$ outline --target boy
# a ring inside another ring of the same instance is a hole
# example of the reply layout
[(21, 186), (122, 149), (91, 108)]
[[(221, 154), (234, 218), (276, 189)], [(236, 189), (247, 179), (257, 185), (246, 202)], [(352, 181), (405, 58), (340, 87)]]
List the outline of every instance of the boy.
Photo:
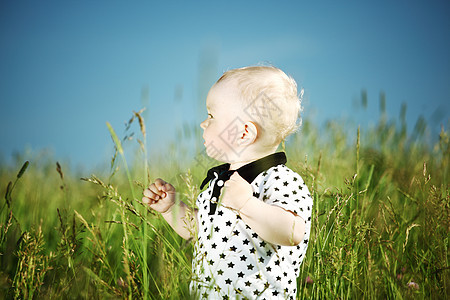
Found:
[[(298, 128), (300, 104), (295, 81), (279, 69), (274, 67), (258, 66), (227, 71), (210, 89), (206, 101), (208, 117), (201, 125), (207, 155), (225, 163), (209, 170), (201, 188), (209, 182), (209, 186), (197, 198), (197, 208), (193, 212), (182, 202), (175, 202), (175, 187), (159, 178), (144, 191), (143, 202), (162, 214), (164, 218), (181, 237), (188, 239), (197, 234), (193, 264), (193, 279), (190, 287), (197, 297), (211, 299), (232, 299), (236, 298), (263, 299), (294, 299), (296, 295), (296, 279), (299, 273), (299, 268), (306, 251), (309, 237), (312, 205), (312, 199), (301, 177), (285, 166), (287, 156), (282, 152), (276, 152), (280, 143)], [(191, 218), (195, 223), (195, 233), (186, 226)]]

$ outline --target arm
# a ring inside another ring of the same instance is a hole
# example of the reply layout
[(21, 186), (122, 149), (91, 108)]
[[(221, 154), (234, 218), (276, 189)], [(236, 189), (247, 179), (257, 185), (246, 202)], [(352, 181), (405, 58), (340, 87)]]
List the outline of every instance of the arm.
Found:
[(242, 219), (263, 239), (274, 244), (294, 246), (298, 244), (303, 240), (305, 229), (305, 221), (299, 216), (278, 206), (267, 204), (252, 196), (239, 211)]
[(146, 189), (143, 192), (144, 196), (142, 199), (143, 203), (149, 204), (147, 205), (154, 210), (160, 212), (163, 217), (178, 234), (185, 239), (193, 237), (197, 230), (197, 210), (193, 210), (190, 208), (183, 202), (176, 203), (175, 199), (176, 195), (175, 187), (161, 179), (158, 179)]
[(161, 214), (163, 217), (174, 230), (183, 238), (187, 240), (194, 237), (197, 231), (197, 216), (198, 210), (189, 208), (183, 201), (178, 204), (174, 204), (167, 212)]
[(262, 238), (270, 243), (282, 245), (297, 245), (303, 240), (305, 229), (305, 221), (299, 216), (278, 206), (267, 204), (252, 196), (253, 192), (251, 186), (236, 172), (231, 176), (230, 180), (225, 183), (225, 190), (222, 200), (222, 204), (238, 212), (243, 220)]

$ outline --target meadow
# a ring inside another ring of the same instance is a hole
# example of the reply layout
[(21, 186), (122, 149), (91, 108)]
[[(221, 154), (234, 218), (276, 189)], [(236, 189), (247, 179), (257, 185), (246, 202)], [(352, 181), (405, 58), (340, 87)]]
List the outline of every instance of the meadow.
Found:
[[(159, 176), (175, 184), (180, 199), (193, 206), (206, 170), (215, 164), (199, 148), (192, 152), (180, 150), (179, 145), (188, 144), (199, 137), (198, 129), (183, 130), (177, 142), (159, 157), (147, 153), (147, 134), (141, 112), (137, 112), (129, 121), (125, 132), (136, 131), (132, 141), (127, 133), (123, 138), (108, 124), (115, 146), (115, 153), (108, 165), (93, 174), (81, 174), (44, 152), (36, 153), (27, 162), (20, 153), (14, 159), (14, 163), (1, 163), (0, 172), (0, 299), (188, 299), (193, 241), (184, 241), (173, 232), (158, 214), (147, 209), (140, 201), (143, 187)], [(288, 166), (299, 173), (310, 188), (314, 199), (312, 233), (307, 254), (298, 279), (298, 299), (448, 299), (450, 295), (449, 243), (450, 219), (449, 165), (450, 153), (448, 124), (443, 124), (440, 136), (431, 136), (424, 118), (419, 118), (413, 130), (407, 130), (405, 104), (398, 118), (388, 119), (382, 98), (380, 118), (375, 126), (364, 128), (338, 120), (332, 120), (320, 128), (306, 119), (300, 132), (282, 146), (288, 157)], [(124, 149), (134, 149), (135, 155), (128, 156)], [(131, 142), (137, 148), (123, 147)]]

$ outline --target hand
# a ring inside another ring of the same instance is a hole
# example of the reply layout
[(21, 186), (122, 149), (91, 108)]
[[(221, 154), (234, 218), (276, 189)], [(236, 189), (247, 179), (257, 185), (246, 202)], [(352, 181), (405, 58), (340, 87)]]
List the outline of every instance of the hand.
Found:
[(144, 197), (142, 198), (142, 202), (149, 205), (149, 207), (163, 214), (167, 212), (171, 209), (175, 202), (175, 196), (176, 192), (174, 187), (170, 184), (159, 178), (147, 188), (143, 192)]
[(228, 181), (225, 182), (222, 192), (223, 195), (222, 200), (223, 205), (239, 211), (243, 208), (246, 203), (253, 195), (253, 190), (250, 184), (244, 179), (240, 176), (238, 172), (234, 172)]

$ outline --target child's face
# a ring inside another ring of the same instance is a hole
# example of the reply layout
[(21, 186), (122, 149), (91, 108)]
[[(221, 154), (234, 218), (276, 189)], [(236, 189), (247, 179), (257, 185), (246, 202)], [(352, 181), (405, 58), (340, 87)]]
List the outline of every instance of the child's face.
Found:
[(243, 124), (239, 116), (242, 111), (242, 107), (239, 93), (232, 82), (226, 81), (214, 85), (210, 90), (207, 97), (206, 103), (208, 114), (208, 118), (199, 125), (204, 130), (203, 137), (207, 155), (217, 160), (224, 162), (230, 162), (238, 160), (236, 148), (238, 147), (237, 142), (239, 135), (239, 126)]

